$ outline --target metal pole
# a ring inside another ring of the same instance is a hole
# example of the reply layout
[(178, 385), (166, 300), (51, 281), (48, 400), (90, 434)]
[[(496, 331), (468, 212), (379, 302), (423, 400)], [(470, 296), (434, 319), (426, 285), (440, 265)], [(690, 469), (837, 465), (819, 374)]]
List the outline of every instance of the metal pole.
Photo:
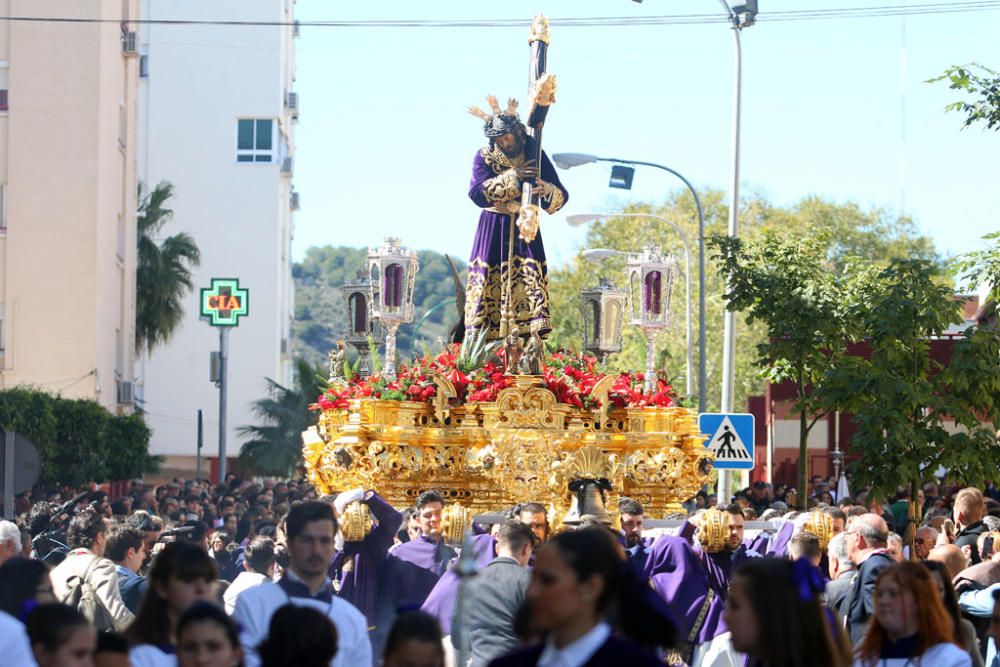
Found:
[(14, 497), (14, 474), (15, 468), (14, 464), (15, 450), (15, 432), (7, 430), (5, 440), (4, 469), (4, 519), (13, 520), (15, 516)]
[(196, 479), (201, 479), (201, 452), (203, 445), (203, 411), (199, 408), (197, 411), (197, 431), (196, 454)]
[(220, 358), (219, 362), (220, 368), (219, 399), (219, 454), (218, 483), (224, 483), (227, 472), (226, 445), (227, 427), (226, 422), (227, 400), (226, 396), (228, 376), (228, 337), (230, 327), (222, 326), (220, 330)]
[(686, 295), (686, 388), (686, 395), (690, 398), (693, 393), (693, 382), (692, 371), (694, 366), (693, 361), (693, 344), (692, 342), (693, 334), (691, 288), (691, 255), (689, 243), (685, 243), (685, 269), (686, 275), (685, 279)]
[[(730, 237), (738, 237), (739, 181), (740, 131), (741, 105), (741, 76), (742, 68), (741, 47), (738, 18), (725, 0), (720, 0), (731, 20), (731, 28), (734, 38), (733, 118), (732, 123), (733, 136), (728, 231)], [(735, 312), (726, 309), (724, 319), (723, 369), (721, 400), (721, 412), (728, 413), (733, 411), (735, 376)], [(725, 471), (720, 471), (719, 479), (720, 497), (725, 493), (728, 502), (729, 476)]]

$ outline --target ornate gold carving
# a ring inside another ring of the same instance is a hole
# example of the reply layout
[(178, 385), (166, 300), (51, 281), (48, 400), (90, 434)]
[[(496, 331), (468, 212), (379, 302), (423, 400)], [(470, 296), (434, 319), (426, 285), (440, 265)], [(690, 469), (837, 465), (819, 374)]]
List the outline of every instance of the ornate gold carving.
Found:
[(513, 376), (512, 385), (501, 392), (496, 402), (452, 407), (446, 416), (432, 404), (365, 399), (352, 401), (348, 410), (327, 410), (320, 416), (320, 428), (303, 433), (303, 454), (308, 477), (322, 494), (360, 487), (375, 489), (389, 502), (400, 507), (411, 505), (421, 490), (438, 489), (451, 503), (459, 503), (477, 513), (496, 511), (517, 502), (532, 500), (552, 508), (552, 516), (560, 518), (570, 505), (569, 482), (575, 479), (608, 479), (612, 486), (611, 498), (625, 494), (642, 502), (649, 516), (663, 516), (694, 495), (711, 473), (711, 453), (705, 448), (692, 411), (682, 408), (579, 410), (557, 402), (538, 376)]
[(539, 227), (539, 209), (537, 205), (531, 204), (521, 206), (517, 220), (517, 225), (519, 232), (519, 237), (526, 242), (530, 243), (536, 238)]
[(557, 82), (555, 74), (546, 73), (537, 79), (531, 90), (530, 95), (531, 101), (533, 106), (545, 107), (550, 106), (555, 103), (556, 99)]
[(816, 535), (819, 541), (820, 550), (825, 553), (828, 545), (833, 536), (833, 520), (831, 516), (820, 511), (816, 510), (809, 514), (803, 525), (803, 529)]
[(350, 542), (362, 541), (370, 533), (372, 526), (372, 520), (370, 510), (364, 502), (355, 501), (348, 504), (339, 518), (340, 529), (345, 541)]
[[(532, 376), (518, 376), (518, 385), (501, 390), (494, 404), (482, 404), (481, 409), (484, 415), (484, 426), (488, 429), (518, 428), (563, 429), (570, 407), (558, 403), (554, 394), (539, 386), (531, 386), (539, 381)], [(527, 380), (527, 386), (522, 380)]]
[(578, 450), (572, 454), (567, 467), (567, 475), (572, 479), (587, 479), (592, 480), (613, 478), (616, 466), (611, 457), (605, 454), (600, 448), (593, 445), (589, 445)]
[(442, 514), (441, 529), (444, 540), (450, 544), (461, 544), (464, 539), (466, 531), (471, 527), (473, 520), (473, 515), (471, 511), (459, 503), (453, 503), (446, 506)]
[(723, 550), (728, 542), (729, 536), (729, 526), (728, 513), (713, 509), (707, 509), (695, 517), (694, 522), (698, 528), (696, 535), (704, 551), (712, 554)]
[(549, 45), (550, 37), (549, 24), (547, 18), (541, 13), (534, 17), (532, 21), (528, 40), (529, 44), (536, 41), (541, 41)]
[(453, 384), (449, 379), (439, 372), (430, 370), (429, 375), (436, 388), (436, 392), (431, 403), (434, 408), (435, 417), (440, 424), (444, 424), (450, 413), (450, 405), (452, 400), (457, 398), (457, 391)]

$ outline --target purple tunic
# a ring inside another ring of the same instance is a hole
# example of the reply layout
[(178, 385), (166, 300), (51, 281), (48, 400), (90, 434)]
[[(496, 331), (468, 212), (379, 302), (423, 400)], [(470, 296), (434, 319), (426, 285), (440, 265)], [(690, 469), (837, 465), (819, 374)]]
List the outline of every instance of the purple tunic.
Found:
[[(450, 568), (438, 581), (422, 606), (421, 610), (437, 618), (445, 635), (450, 634), (452, 616), (460, 584), (460, 577)], [(490, 563), (496, 556), (496, 540), (492, 535), (483, 534), (472, 537), (472, 547), (475, 555), (476, 569), (480, 570)]]
[[(687, 640), (695, 626), (709, 595), (710, 587), (707, 575), (697, 554), (685, 539), (677, 536), (661, 535), (653, 544), (648, 555), (645, 572), (653, 588), (667, 603), (680, 625), (682, 639)], [(706, 613), (694, 639), (695, 644), (706, 642), (727, 630), (723, 617), (724, 599), (716, 592), (708, 604)]]
[(392, 605), (392, 610), (417, 609), (422, 605), (440, 578), (446, 571), (451, 561), (458, 554), (443, 542), (436, 542), (420, 535), (417, 539), (402, 544), (387, 556), (384, 582), (385, 600)]
[[(513, 170), (524, 158), (508, 159), (499, 148), (480, 149), (474, 159), (469, 196), (476, 205), (483, 209), (479, 219), (469, 263), (466, 295), (465, 326), (467, 331), (486, 328), (490, 339), (499, 338), (503, 286), (506, 282), (508, 270), (508, 238), (513, 220), (506, 206), (520, 201), (522, 185)], [(543, 336), (551, 329), (548, 298), (546, 261), (541, 232), (529, 243), (521, 240), (515, 228), (512, 288), (512, 305), (519, 332), (524, 335), (536, 330)], [(541, 200), (540, 207), (551, 214), (559, 210), (569, 197), (548, 157), (543, 153), (539, 178), (555, 187), (552, 196)], [(534, 155), (534, 140), (527, 136), (523, 155)]]
[[(364, 614), (369, 625), (375, 625), (377, 606), (378, 582), (384, 569), (386, 554), (393, 541), (394, 536), (402, 523), (402, 515), (377, 495), (373, 493), (365, 502), (378, 523), (363, 541), (346, 543), (343, 551), (336, 555), (329, 569), (329, 576), (340, 582), (338, 596), (350, 602)], [(351, 561), (352, 566), (345, 571), (344, 565)]]

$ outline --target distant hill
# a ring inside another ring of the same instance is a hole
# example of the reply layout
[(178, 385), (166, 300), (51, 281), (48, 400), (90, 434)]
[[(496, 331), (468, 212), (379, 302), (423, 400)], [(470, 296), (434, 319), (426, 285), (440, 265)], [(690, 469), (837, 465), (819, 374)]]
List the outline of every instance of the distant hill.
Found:
[[(338, 339), (343, 337), (346, 329), (346, 306), (341, 288), (346, 281), (355, 277), (357, 271), (364, 269), (368, 252), (365, 248), (323, 246), (308, 248), (303, 262), (293, 264), (292, 272), (295, 285), (295, 321), (293, 327), (293, 354), (314, 363), (326, 364), (327, 355)], [(449, 302), (455, 298), (454, 284), (444, 255), (433, 251), (418, 251), (420, 268), (417, 274), (414, 295), (415, 314), (413, 323), (400, 327), (397, 339), (400, 360), (422, 353), (422, 342), (433, 352), (439, 349), (438, 338), (446, 338), (449, 330), (459, 321), (456, 306)], [(452, 261), (460, 272), (463, 286), (465, 281), (465, 263), (453, 257)], [(422, 317), (436, 306), (440, 306), (429, 315), (416, 333), (415, 328)]]

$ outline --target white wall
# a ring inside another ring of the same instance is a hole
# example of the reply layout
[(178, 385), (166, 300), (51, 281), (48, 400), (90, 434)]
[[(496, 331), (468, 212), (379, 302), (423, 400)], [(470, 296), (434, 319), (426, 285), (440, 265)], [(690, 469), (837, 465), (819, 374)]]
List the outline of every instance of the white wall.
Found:
[[(217, 454), (218, 390), (209, 381), (209, 352), (218, 349), (219, 331), (198, 319), (198, 288), (208, 286), (211, 277), (237, 277), (250, 292), (249, 313), (230, 334), (228, 455), (239, 453), (238, 426), (256, 422), (248, 405), (265, 394), (265, 376), (288, 383), (289, 360), (281, 352), (282, 340), (288, 338), (292, 308), (289, 247), (291, 179), (279, 171), (286, 152), (279, 137), (272, 163), (237, 163), (237, 119), (243, 117), (273, 118), (289, 138), (295, 129), (284, 109), (284, 92), (293, 88), (292, 28), (145, 25), (141, 50), (148, 55), (148, 78), (141, 79), (140, 176), (148, 188), (165, 179), (173, 183), (175, 194), (170, 203), (175, 219), (163, 229), (166, 235), (185, 231), (193, 236), (202, 254), (201, 266), (194, 271), (196, 289), (186, 298), (185, 321), (167, 345), (154, 351), (137, 373), (142, 376), (144, 406), (153, 431), (152, 454), (194, 456), (196, 410), (205, 410), (205, 456)], [(144, 19), (290, 20), (290, 4), (284, 0), (143, 0)]]

